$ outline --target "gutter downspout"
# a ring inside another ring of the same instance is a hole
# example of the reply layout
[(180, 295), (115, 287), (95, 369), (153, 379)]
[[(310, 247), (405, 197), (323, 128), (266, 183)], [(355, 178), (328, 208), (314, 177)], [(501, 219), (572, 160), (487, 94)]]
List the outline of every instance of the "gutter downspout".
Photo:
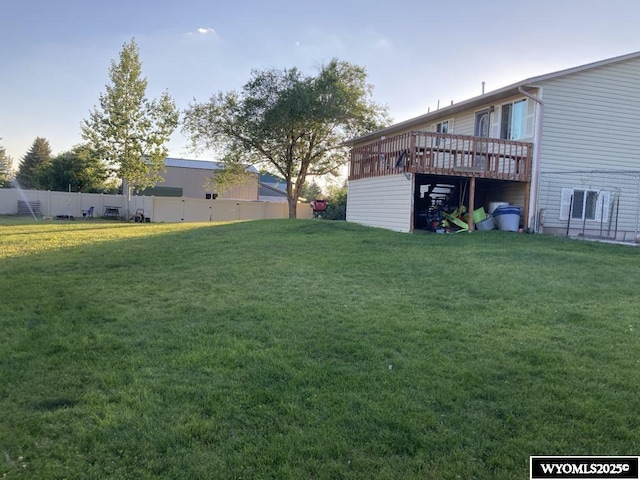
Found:
[[(541, 148), (543, 125), (544, 103), (540, 98), (533, 95), (523, 89), (523, 87), (518, 87), (518, 90), (521, 94), (537, 103), (540, 107), (537, 113), (536, 124), (536, 129), (534, 137), (534, 141), (535, 155), (532, 176), (532, 184), (530, 188), (534, 189), (535, 194), (533, 197), (533, 208), (531, 209), (533, 214), (533, 222), (529, 222), (529, 225), (534, 225), (534, 232), (538, 231), (538, 220), (539, 188), (540, 170)], [(535, 87), (540, 91), (542, 87)]]

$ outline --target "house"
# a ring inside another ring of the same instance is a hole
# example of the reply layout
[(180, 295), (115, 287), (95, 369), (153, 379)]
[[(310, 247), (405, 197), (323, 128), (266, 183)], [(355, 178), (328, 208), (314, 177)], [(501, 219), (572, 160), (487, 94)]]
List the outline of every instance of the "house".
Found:
[(258, 199), (261, 201), (278, 202), (287, 202), (286, 182), (283, 178), (267, 173), (260, 173), (259, 178), (259, 195)]
[[(433, 228), (443, 211), (465, 209), (470, 213), (482, 208), (487, 212), (494, 206), (504, 203), (520, 208), (520, 227), (530, 231), (636, 240), (640, 220), (640, 52), (630, 54), (531, 78), (391, 126), (350, 141), (351, 152), (348, 182), (347, 221), (405, 232)], [(468, 215), (468, 225), (473, 229), (473, 215)]]
[(154, 187), (141, 191), (138, 195), (173, 196), (206, 199), (216, 198), (240, 200), (258, 200), (258, 171), (253, 167), (249, 167), (251, 177), (246, 183), (232, 187), (220, 192), (213, 187), (211, 179), (215, 177), (216, 172), (223, 168), (223, 164), (219, 162), (170, 158), (165, 158), (165, 171), (159, 174), (165, 180)]

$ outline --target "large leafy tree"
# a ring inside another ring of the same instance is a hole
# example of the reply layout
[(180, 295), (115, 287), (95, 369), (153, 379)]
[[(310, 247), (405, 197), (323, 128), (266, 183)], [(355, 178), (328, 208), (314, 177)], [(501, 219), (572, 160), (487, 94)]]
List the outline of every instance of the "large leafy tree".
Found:
[(65, 191), (70, 188), (74, 191), (80, 191), (88, 193), (103, 193), (109, 191), (109, 186), (107, 185), (108, 173), (106, 166), (101, 160), (98, 154), (86, 145), (77, 145), (71, 150), (60, 154), (52, 159), (43, 177), (43, 182), (48, 190), (59, 191)]
[(12, 181), (13, 165), (13, 161), (11, 157), (7, 155), (6, 151), (4, 147), (0, 146), (0, 188), (7, 188), (11, 186)]
[(18, 183), (22, 188), (29, 189), (40, 189), (45, 187), (43, 180), (46, 170), (52, 159), (52, 151), (49, 143), (44, 137), (37, 137), (28, 152), (23, 158), (20, 164), (16, 179)]
[(241, 92), (220, 92), (212, 96), (208, 102), (192, 104), (185, 112), (184, 131), (191, 137), (194, 147), (218, 150), (228, 168), (243, 164), (255, 164), (285, 179), (289, 206), (289, 216), (295, 219), (297, 202), (307, 178), (336, 172), (348, 159), (348, 150), (343, 141), (380, 128), (388, 121), (386, 109), (372, 101), (372, 88), (366, 81), (366, 69), (347, 62), (334, 59), (322, 66), (316, 76), (306, 76), (297, 69), (254, 71)]
[(106, 92), (99, 97), (100, 108), (94, 107), (88, 119), (82, 122), (82, 135), (85, 140), (111, 168), (117, 171), (123, 182), (123, 192), (126, 196), (126, 209), (129, 216), (129, 202), (132, 191), (153, 186), (163, 178), (159, 175), (164, 168), (164, 161), (168, 152), (166, 145), (178, 124), (179, 114), (174, 102), (167, 92), (163, 93), (159, 99), (150, 100), (146, 98), (147, 79), (142, 76), (142, 66), (137, 45), (133, 39), (128, 43), (124, 43), (118, 62), (112, 61), (109, 71), (110, 83), (106, 85)]

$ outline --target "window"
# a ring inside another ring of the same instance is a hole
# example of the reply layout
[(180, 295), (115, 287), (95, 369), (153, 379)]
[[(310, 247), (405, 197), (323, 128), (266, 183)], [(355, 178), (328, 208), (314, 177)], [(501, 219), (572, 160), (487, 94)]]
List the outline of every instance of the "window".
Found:
[(584, 188), (563, 188), (560, 209), (560, 220), (591, 220), (599, 222), (607, 222), (609, 215), (609, 205), (610, 193), (606, 191), (582, 187)]
[(500, 139), (518, 140), (526, 137), (525, 133), (527, 121), (527, 99), (523, 99), (514, 102), (502, 105), (501, 130)]
[(475, 122), (474, 135), (477, 137), (481, 137), (485, 138), (490, 136), (490, 129), (491, 109), (486, 109), (475, 113)]
[(598, 196), (598, 192), (589, 190), (574, 190), (573, 195), (573, 199), (571, 215), (571, 219), (579, 219), (596, 220), (596, 208)]
[(436, 132), (439, 133), (446, 134), (450, 133), (450, 122), (451, 121), (447, 120), (436, 124)]
[[(432, 130), (439, 134), (449, 134), (453, 133), (453, 119), (447, 119), (432, 125)], [(436, 136), (434, 142), (434, 146), (442, 146), (449, 141), (444, 138), (444, 137)]]

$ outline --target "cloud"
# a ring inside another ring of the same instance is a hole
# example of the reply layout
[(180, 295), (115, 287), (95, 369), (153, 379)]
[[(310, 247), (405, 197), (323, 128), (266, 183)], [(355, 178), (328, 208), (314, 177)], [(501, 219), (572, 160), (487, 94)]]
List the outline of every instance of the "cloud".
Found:
[(210, 41), (215, 41), (219, 39), (218, 33), (212, 28), (206, 27), (201, 27), (187, 32), (184, 37), (200, 43), (202, 42), (207, 43)]
[(376, 42), (375, 40), (375, 45), (377, 48), (384, 49), (388, 49), (393, 48), (393, 44), (392, 43), (388, 38), (384, 37), (380, 37)]

